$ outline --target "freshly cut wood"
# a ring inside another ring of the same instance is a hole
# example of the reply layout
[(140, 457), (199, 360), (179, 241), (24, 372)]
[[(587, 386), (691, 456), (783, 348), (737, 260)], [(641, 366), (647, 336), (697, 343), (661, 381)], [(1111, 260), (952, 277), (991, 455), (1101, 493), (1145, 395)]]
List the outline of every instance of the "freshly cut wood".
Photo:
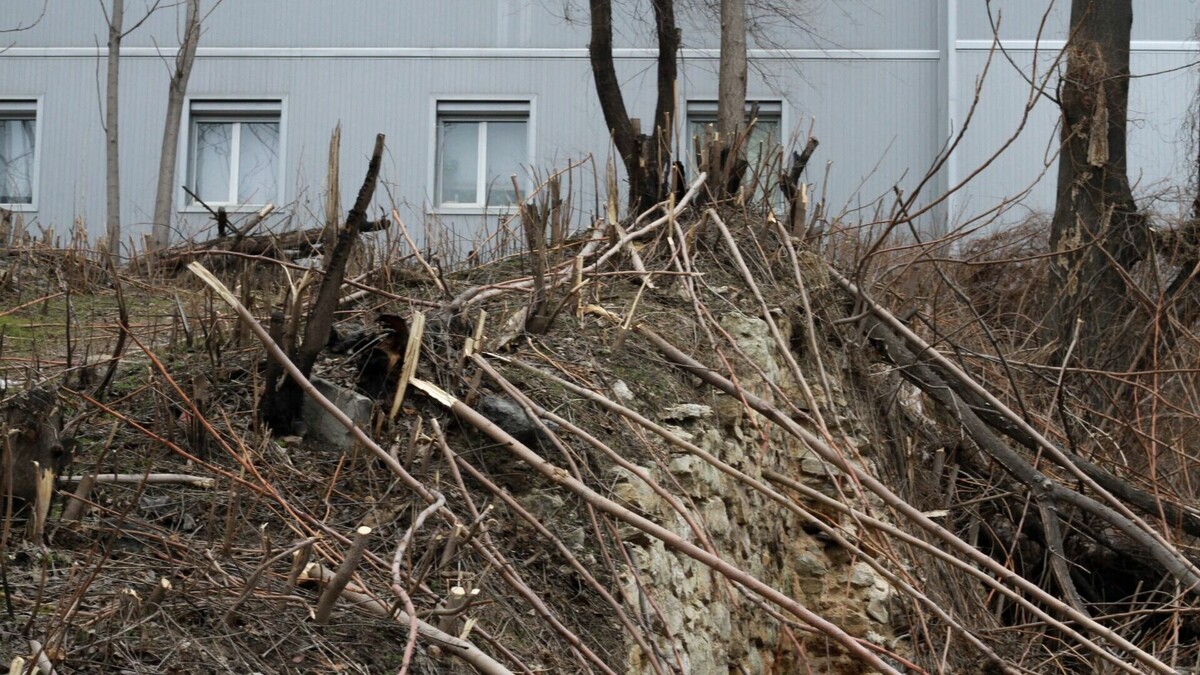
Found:
[(77, 484), (89, 479), (99, 483), (110, 484), (171, 484), (186, 485), (203, 488), (212, 488), (215, 484), (215, 479), (211, 477), (186, 474), (166, 473), (103, 473), (61, 477), (60, 481), (66, 483)]
[(16, 508), (35, 503), (43, 480), (43, 470), (58, 476), (72, 461), (74, 441), (63, 437), (63, 422), (57, 396), (53, 390), (43, 387), (13, 396), (0, 404), (0, 427), (4, 432), (0, 472), (0, 514), (5, 509), (4, 498), (11, 494)]
[[(420, 636), (465, 661), (485, 675), (512, 675), (511, 671), (502, 664), (480, 650), (471, 643), (448, 634), (418, 618), (417, 623)], [(411, 619), (402, 611), (395, 611), (390, 607), (353, 586), (348, 586), (340, 591), (340, 596), (356, 607), (367, 611), (379, 617), (392, 619), (407, 626)], [(335, 573), (314, 562), (308, 566), (301, 575), (301, 581), (315, 581), (328, 585), (333, 579)]]
[(359, 526), (356, 531), (351, 548), (347, 553), (337, 571), (327, 583), (325, 590), (321, 596), (315, 614), (315, 623), (320, 624), (328, 623), (335, 602), (355, 572), (366, 548), (367, 539), (373, 529), (366, 526)]
[[(283, 259), (298, 259), (318, 256), (324, 254), (324, 227), (249, 236), (233, 235), (215, 238), (201, 243), (195, 243), (173, 248), (164, 253), (160, 263), (168, 269), (184, 266), (192, 260), (214, 258), (225, 252), (247, 255), (257, 255)], [(359, 230), (360, 234), (390, 228), (390, 219), (383, 218), (375, 221), (364, 221)]]

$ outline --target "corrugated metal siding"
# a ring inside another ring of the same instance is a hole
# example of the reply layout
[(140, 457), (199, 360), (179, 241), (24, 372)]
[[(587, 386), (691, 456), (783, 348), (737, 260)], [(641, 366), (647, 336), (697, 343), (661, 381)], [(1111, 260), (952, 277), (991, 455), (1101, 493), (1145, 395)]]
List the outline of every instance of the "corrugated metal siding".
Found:
[[(203, 44), (213, 47), (484, 47), (507, 46), (577, 46), (586, 40), (586, 23), (573, 23), (527, 0), (441, 0), (435, 3), (418, 0), (389, 1), (267, 0), (225, 0), (207, 16)], [(99, 3), (50, 2), (43, 20), (30, 31), (12, 34), (16, 46), (87, 47), (105, 43), (105, 23)], [(183, 3), (170, 3), (125, 38), (126, 47), (167, 46), (177, 44), (184, 13)], [(145, 13), (142, 3), (126, 3), (126, 26), (132, 25)], [(31, 0), (6, 0), (5, 5), (38, 5)], [(212, 8), (212, 0), (204, 0), (205, 9)], [(27, 22), (38, 15), (35, 10)]]
[[(992, 40), (993, 32), (989, 18), (989, 9), (993, 21), (997, 22), (1001, 38), (1008, 40), (1031, 40), (1037, 38), (1044, 16), (1045, 26), (1041, 32), (1042, 39), (1049, 40), (1053, 39), (1060, 40), (1066, 37), (1071, 0), (1052, 0), (1045, 2), (1031, 2), (1027, 0), (995, 0), (988, 2), (981, 0), (947, 0), (957, 1), (960, 21), (958, 38), (962, 40)], [(1185, 5), (1189, 0), (1162, 0), (1163, 4)]]
[[(808, 0), (804, 2), (763, 3), (773, 9), (747, 7), (750, 47), (772, 48), (777, 47), (838, 51), (842, 50), (899, 49), (937, 49), (939, 0)], [(679, 11), (679, 23), (682, 28), (685, 46), (719, 47), (719, 2), (685, 4)]]
[[(956, 116), (960, 128), (966, 124), (966, 132), (958, 152), (959, 180), (991, 160), (989, 165), (955, 199), (957, 211), (964, 215), (980, 214), (1032, 189), (1023, 200), (1026, 208), (1016, 208), (1005, 220), (1020, 220), (1028, 215), (1027, 209), (1042, 209), (1053, 206), (1055, 177), (1054, 167), (1046, 168), (1058, 146), (1056, 127), (1059, 114), (1055, 104), (1044, 97), (1037, 97), (1022, 131), (1022, 119), (1031, 89), (1025, 78), (1032, 73), (1033, 52), (1009, 51), (1020, 72), (998, 53), (993, 56), (972, 116), (968, 119), (976, 85), (980, 80), (989, 56), (988, 51), (965, 51), (960, 53), (960, 103)], [(1056, 54), (1042, 54), (1040, 72), (1043, 76)], [(1053, 80), (1046, 90), (1053, 97), (1055, 89)], [(1020, 129), (1020, 133), (1007, 148), (1002, 148)]]
[[(210, 47), (436, 47), (440, 48), (493, 47), (586, 48), (589, 31), (587, 3), (568, 0), (389, 0), (343, 0), (225, 0), (207, 16), (203, 44)], [(936, 48), (937, 0), (811, 0), (801, 3), (780, 3), (781, 11), (750, 11), (751, 32), (764, 38), (759, 46), (811, 49), (881, 49)], [(50, 2), (43, 19), (30, 31), (8, 35), (17, 46), (62, 47), (88, 47), (106, 42), (103, 14), (98, 3)], [(653, 46), (652, 13), (647, 0), (615, 3), (614, 14), (616, 46)], [(125, 39), (127, 47), (151, 47), (177, 44), (184, 10), (181, 3), (159, 10)], [(720, 21), (701, 3), (682, 5), (678, 11), (685, 47), (716, 47)], [(6, 0), (5, 9), (17, 22), (32, 23), (41, 8), (41, 0)], [(131, 25), (145, 13), (140, 3), (127, 3), (126, 25)]]
[[(331, 3), (314, 0), (225, 0), (209, 18), (189, 95), (286, 98), (284, 193), (300, 221), (320, 213), (329, 132), (340, 119), (343, 125), (342, 186), (347, 206), (354, 196), (375, 132), (385, 132), (389, 140), (380, 205), (395, 199), (413, 229), (420, 232), (427, 216), (432, 167), (433, 101), (439, 95), (529, 96), (535, 101), (535, 167), (543, 173), (592, 153), (601, 168), (610, 151), (586, 56), (587, 14), (580, 0), (417, 3), (388, 1)], [(758, 48), (783, 46), (792, 51), (759, 53), (751, 72), (749, 97), (783, 99), (785, 126), (806, 132), (812, 119), (822, 143), (809, 174), (814, 183), (823, 181), (825, 161), (832, 159), (830, 205), (855, 208), (900, 186), (907, 192), (915, 187), (945, 140), (951, 116), (961, 124), (986, 53), (971, 41), (991, 38), (980, 1), (958, 0), (957, 42), (950, 52), (942, 2), (935, 0), (824, 0), (803, 4), (809, 32), (787, 25), (768, 26)], [(65, 229), (78, 215), (97, 236), (104, 228), (104, 144), (99, 112), (104, 64), (94, 46), (103, 43), (103, 19), (96, 4), (50, 3), (42, 25), (10, 36), (17, 48), (0, 55), (0, 96), (39, 96), (43, 103), (38, 222)], [(148, 45), (177, 45), (178, 10), (158, 14), (129, 37), (122, 77), (122, 174), (126, 231), (140, 237), (151, 217), (168, 74), (164, 63)], [(1194, 70), (1185, 70), (1134, 80), (1131, 108), (1131, 176), (1145, 189), (1187, 176), (1190, 141), (1182, 129), (1196, 86)], [(1056, 109), (1044, 100), (1018, 141), (953, 201), (957, 213), (974, 214), (1029, 186), (1055, 144)], [(973, 171), (1016, 127), (1027, 89), (1013, 67), (997, 56), (978, 111), (953, 167), (946, 167), (925, 197)], [(716, 98), (716, 52), (696, 50), (715, 45), (712, 17), (692, 11), (683, 17), (685, 47), (678, 86), (681, 102)], [(650, 119), (655, 95), (652, 59), (628, 51), (617, 54), (631, 115)], [(1174, 40), (1196, 12), (1187, 0), (1138, 5), (1138, 35)], [(641, 0), (618, 11), (618, 44), (649, 45), (648, 4)], [(1193, 51), (1168, 51), (1160, 44), (1134, 55), (1134, 71), (1148, 73), (1184, 66), (1197, 58)], [(1004, 13), (1005, 38), (1030, 40), (1039, 15), (1025, 2), (992, 2)], [(479, 235), (480, 218), (444, 217), (437, 219), (465, 244)], [(1053, 169), (1026, 199), (1024, 209), (1047, 209), (1053, 205)], [(957, 60), (958, 107), (949, 112), (945, 63), (950, 54)], [(41, 1), (21, 0), (1, 22), (21, 22)], [(180, 233), (194, 234), (205, 218), (188, 215)], [(1029, 54), (1016, 49), (1012, 56), (1027, 69)], [(586, 196), (576, 206), (590, 208), (595, 199)]]
[[(1192, 199), (1178, 192), (1192, 180), (1195, 146), (1193, 108), (1200, 81), (1195, 65), (1196, 51), (1137, 51), (1131, 53), (1131, 71), (1137, 76), (1131, 81), (1128, 132), (1128, 173), (1138, 200), (1143, 206), (1173, 212)], [(1059, 136), (1059, 111), (1052, 101), (1042, 96), (1037, 102), (1021, 135), (972, 182), (955, 201), (961, 213), (977, 215), (1022, 194), (1021, 202), (999, 220), (1000, 224), (1018, 221), (1037, 213), (1049, 213), (1054, 208)], [(959, 155), (960, 178), (985, 163), (1017, 129), (1030, 88), (1022, 75), (998, 53), (984, 82), (980, 100)], [(957, 119), (965, 120), (977, 78), (983, 71), (989, 52), (974, 50), (960, 52), (960, 85), (963, 95)], [(1026, 76), (1032, 72), (1032, 50), (1010, 50), (1010, 54)], [(1045, 74), (1058, 53), (1041, 52), (1039, 73)], [(1046, 92), (1055, 96), (1057, 80), (1052, 78)]]
[(1195, 107), (1196, 96), (1200, 93), (1200, 75), (1195, 66), (1198, 54), (1183, 52), (1134, 52), (1131, 56), (1131, 72), (1147, 76), (1134, 79), (1131, 84), (1129, 112), (1129, 176), (1134, 185), (1135, 194), (1143, 206), (1156, 202), (1153, 206), (1164, 210), (1189, 209), (1194, 194), (1180, 195), (1177, 190), (1191, 191), (1197, 145)]
[[(1027, 0), (958, 0), (961, 19), (959, 39), (991, 40), (992, 30), (988, 20), (989, 5), (993, 19), (999, 22), (1001, 39), (1031, 40), (1036, 38), (1044, 14), (1047, 20), (1041, 38), (1048, 40), (1064, 40), (1067, 36), (1071, 0), (1053, 0), (1049, 2), (1031, 2)], [(1187, 41), (1196, 39), (1196, 23), (1200, 16), (1200, 11), (1194, 0), (1135, 0), (1133, 4), (1134, 18), (1131, 38), (1136, 41)]]

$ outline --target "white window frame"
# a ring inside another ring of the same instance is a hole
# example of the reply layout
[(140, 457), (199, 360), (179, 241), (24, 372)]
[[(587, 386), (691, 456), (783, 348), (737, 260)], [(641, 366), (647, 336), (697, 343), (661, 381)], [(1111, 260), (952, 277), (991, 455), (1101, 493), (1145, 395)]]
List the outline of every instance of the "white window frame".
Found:
[[(686, 153), (691, 162), (691, 170), (695, 171), (697, 158), (693, 156), (694, 146), (690, 131), (693, 123), (710, 124), (716, 126), (718, 114), (718, 102), (716, 96), (709, 98), (692, 98), (684, 101), (685, 127), (687, 131)], [(788, 143), (784, 135), (788, 128), (788, 105), (782, 98), (766, 98), (747, 98), (745, 104), (745, 115), (749, 115), (754, 105), (758, 105), (760, 117), (767, 115), (777, 116), (779, 121), (779, 146), (786, 148)], [(767, 201), (774, 205), (782, 205), (782, 197), (776, 190), (766, 195)], [(785, 169), (787, 158), (785, 153)]]
[(13, 212), (25, 213), (39, 211), (40, 175), (44, 121), (43, 110), (43, 100), (41, 96), (0, 96), (0, 118), (28, 118), (31, 114), (34, 121), (34, 153), (31, 182), (31, 203), (0, 203), (0, 208)]
[[(535, 155), (536, 96), (455, 95), (436, 95), (430, 98), (430, 112), (432, 124), (429, 149), (428, 192), (429, 213), (440, 215), (463, 215), (515, 213), (517, 205), (491, 205), (483, 202), (441, 204), (440, 199), (440, 160), (439, 151), (442, 121), (447, 118), (476, 122), (524, 120), (526, 124), (526, 161), (531, 164)], [(485, 125), (479, 133), (477, 151), (477, 187), (480, 198), (486, 201), (488, 183), (487, 179), (486, 154), (487, 134)], [(528, 175), (520, 174), (519, 181), (526, 196), (531, 189)]]
[(232, 145), (239, 148), (241, 123), (277, 119), (279, 126), (278, 166), (276, 179), (277, 194), (263, 201), (240, 203), (236, 201), (239, 152), (231, 153), (230, 202), (206, 202), (212, 207), (224, 207), (228, 213), (243, 213), (256, 212), (268, 203), (273, 203), (277, 206), (286, 201), (286, 188), (284, 180), (286, 173), (287, 96), (237, 95), (200, 95), (186, 98), (183, 112), (176, 175), (180, 178), (176, 201), (178, 211), (182, 213), (208, 213), (201, 204), (193, 201), (182, 186), (193, 188), (195, 158), (193, 154), (192, 143), (195, 123), (199, 121), (234, 122)]
[[(686, 128), (689, 132), (687, 149), (689, 156), (692, 150), (690, 131), (692, 124), (696, 122), (716, 125), (718, 114), (718, 103), (715, 96), (711, 98), (695, 98), (686, 100), (684, 105)], [(759, 105), (760, 115), (777, 115), (779, 120), (780, 145), (786, 145), (786, 140), (783, 135), (788, 127), (788, 107), (782, 98), (747, 98), (745, 105), (745, 111), (747, 115), (751, 112), (755, 104)]]

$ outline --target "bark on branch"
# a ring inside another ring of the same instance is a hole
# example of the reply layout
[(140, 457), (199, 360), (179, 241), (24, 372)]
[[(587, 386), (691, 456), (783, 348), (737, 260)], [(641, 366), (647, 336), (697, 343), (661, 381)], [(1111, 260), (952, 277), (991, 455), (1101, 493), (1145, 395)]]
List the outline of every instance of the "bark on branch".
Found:
[[(289, 356), (305, 379), (310, 374), (319, 353), (327, 345), (351, 252), (361, 230), (367, 223), (366, 213), (374, 194), (381, 164), (385, 138), (384, 134), (378, 134), (367, 172), (354, 205), (348, 214), (346, 224), (339, 233), (316, 299), (309, 311), (302, 342)], [(260, 414), (268, 426), (278, 433), (291, 433), (301, 407), (304, 393), (299, 382), (290, 377), (269, 379), (261, 402)]]

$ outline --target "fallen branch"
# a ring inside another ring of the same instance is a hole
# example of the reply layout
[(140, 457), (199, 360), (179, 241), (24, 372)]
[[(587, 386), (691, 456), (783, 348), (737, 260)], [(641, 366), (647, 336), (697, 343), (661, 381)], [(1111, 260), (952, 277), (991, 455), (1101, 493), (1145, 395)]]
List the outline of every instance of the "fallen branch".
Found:
[(639, 629), (626, 612), (621, 604), (588, 570), (577, 558), (566, 545), (515, 499), (467, 461), (452, 451), (445, 442), (439, 431), (437, 437), (440, 447), (451, 466), (459, 465), (477, 481), (503, 502), (551, 543), (566, 561), (595, 592), (606, 601), (618, 619), (650, 661), (650, 665), (658, 675), (665, 675), (659, 660), (653, 657), (654, 653), (643, 631)]
[[(324, 227), (278, 233), (238, 237), (237, 234), (174, 248), (163, 253), (158, 264), (169, 270), (184, 266), (192, 260), (204, 260), (225, 253), (263, 256), (281, 259), (299, 259), (315, 257), (323, 254), (327, 250), (323, 238)], [(364, 221), (358, 232), (366, 233), (387, 229), (390, 225), (390, 220), (382, 218), (374, 221)]]
[[(791, 613), (805, 623), (839, 643), (852, 655), (883, 673), (899, 673), (868, 648), (837, 626), (811, 611), (795, 600), (721, 558), (685, 540), (680, 536), (597, 493), (559, 467), (555, 466), (476, 411), (431, 383), (414, 378), (412, 385), (452, 411), (458, 417), (505, 447), (512, 453), (552, 482), (566, 488), (594, 507), (658, 539), (668, 546), (743, 585)], [(487, 364), (476, 354), (472, 359), (478, 366)]]
[[(644, 326), (636, 326), (634, 330), (648, 340), (675, 365), (721, 391), (741, 400), (798, 439), (824, 460), (853, 477), (859, 483), (881, 498), (886, 504), (922, 528), (933, 534), (976, 563), (1025, 592), (1056, 612), (1124, 650), (1135, 659), (1160, 673), (1171, 674), (1175, 670), (1115, 632), (1043, 590), (1035, 584), (1016, 574), (944, 528), (890, 490), (876, 478), (846, 459), (843, 455), (767, 401), (743, 389), (725, 377), (681, 351)], [(1043, 620), (1079, 640), (1080, 644), (1113, 663), (1120, 664), (1121, 660), (1094, 642), (1083, 637), (1064, 622), (1043, 614)], [(588, 310), (620, 325), (624, 319), (600, 307), (592, 306)]]
[(368, 537), (372, 531), (371, 527), (361, 526), (356, 530), (351, 547), (344, 557), (342, 563), (334, 575), (327, 583), (325, 590), (321, 595), (314, 616), (314, 622), (320, 625), (327, 624), (331, 615), (335, 602), (350, 581), (362, 559)]
[[(459, 639), (441, 631), (427, 622), (417, 619), (418, 631), (421, 637), (469, 663), (484, 675), (513, 675), (510, 670), (481, 651), (468, 641)], [(348, 586), (341, 591), (340, 596), (355, 606), (381, 618), (392, 619), (406, 626), (410, 623), (410, 617), (403, 612), (394, 613), (391, 607), (362, 592), (355, 587)], [(334, 576), (333, 572), (316, 563), (312, 563), (303, 572), (300, 578), (326, 584), (330, 583)]]
[[(902, 367), (901, 371), (960, 420), (980, 446), (1039, 497), (1053, 496), (1055, 500), (1070, 504), (1105, 521), (1145, 548), (1190, 592), (1200, 592), (1200, 570), (1158, 532), (1129, 509), (1127, 505), (1102, 487), (1075, 463), (1068, 454), (1040, 433), (956, 365), (910, 330), (893, 315), (835, 270), (829, 268), (830, 276), (847, 292), (866, 305), (873, 319), (866, 323), (868, 336), (883, 342), (885, 356), (890, 359), (898, 359), (922, 370)], [(1073, 477), (1098, 494), (1107, 504), (1065, 487), (1036, 470), (992, 433), (976, 411), (987, 407), (996, 412), (1037, 444), (1037, 450), (1071, 473)], [(955, 383), (966, 388), (987, 406), (975, 404), (960, 397), (952, 386), (924, 361), (932, 362)]]
[[(245, 601), (255, 590), (262, 575), (270, 566), (300, 550), (307, 548), (317, 541), (317, 537), (310, 537), (297, 543), (263, 562), (246, 580), (243, 590), (226, 612), (223, 618), (224, 625), (231, 628), (236, 627), (237, 611)], [(155, 588), (156, 592), (164, 588), (160, 585)], [(168, 581), (164, 579), (160, 581)]]
[(78, 484), (90, 479), (98, 483), (111, 484), (135, 484), (184, 485), (207, 489), (214, 488), (216, 481), (211, 477), (185, 474), (165, 473), (101, 473), (59, 477), (60, 482), (71, 484)]
[[(198, 277), (213, 289), (219, 297), (232, 307), (242, 320), (262, 343), (273, 361), (279, 364), (281, 370), (295, 380), (304, 393), (347, 429), (353, 437), (367, 449), (405, 485), (428, 503), (436, 502), (438, 496), (413, 476), (392, 456), (351, 420), (348, 415), (317, 390), (311, 382), (288, 357), (267, 331), (222, 283), (198, 262), (193, 262), (187, 267)], [(457, 517), (444, 508), (439, 512), (454, 524), (458, 523)], [(497, 565), (498, 561), (481, 547), (475, 547), (492, 564)], [(497, 664), (498, 669), (486, 670), (471, 660), (484, 673), (505, 673), (509, 672)], [(473, 546), (478, 542), (471, 541)]]

